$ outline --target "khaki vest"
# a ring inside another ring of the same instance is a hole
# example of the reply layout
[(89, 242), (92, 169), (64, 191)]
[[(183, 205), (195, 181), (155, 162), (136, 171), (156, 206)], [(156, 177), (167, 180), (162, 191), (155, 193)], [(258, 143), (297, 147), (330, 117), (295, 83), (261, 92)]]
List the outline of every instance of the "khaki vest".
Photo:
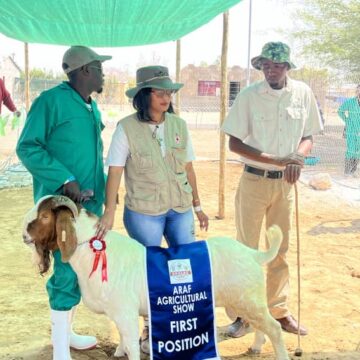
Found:
[(185, 121), (173, 114), (166, 113), (164, 131), (164, 137), (166, 152), (165, 157), (162, 156), (161, 149), (157, 139), (153, 138), (151, 129), (146, 122), (142, 122), (137, 119), (136, 114), (131, 115), (120, 121), (128, 140), (129, 145), (130, 155), (126, 162), (125, 169), (125, 185), (126, 189), (125, 204), (130, 210), (146, 214), (155, 215), (160, 215), (172, 209), (178, 212), (185, 212), (192, 206), (192, 189), (188, 181), (185, 168), (186, 162), (186, 158), (187, 130)]

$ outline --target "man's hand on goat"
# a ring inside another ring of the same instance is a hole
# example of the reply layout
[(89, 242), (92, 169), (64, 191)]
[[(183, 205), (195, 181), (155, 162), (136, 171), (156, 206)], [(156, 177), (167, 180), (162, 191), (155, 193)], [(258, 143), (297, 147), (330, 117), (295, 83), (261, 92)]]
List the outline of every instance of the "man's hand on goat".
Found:
[(74, 181), (70, 181), (63, 185), (63, 195), (67, 196), (68, 197), (76, 203), (81, 203), (82, 199), (82, 197), (79, 184), (78, 183), (75, 179)]
[(112, 229), (114, 221), (115, 212), (113, 211), (105, 210), (104, 214), (99, 220), (95, 226), (96, 228), (96, 234), (97, 238), (101, 239), (105, 236), (108, 231)]
[(207, 215), (201, 210), (197, 212), (194, 213), (196, 214), (200, 224), (200, 229), (203, 230), (208, 230), (209, 220)]

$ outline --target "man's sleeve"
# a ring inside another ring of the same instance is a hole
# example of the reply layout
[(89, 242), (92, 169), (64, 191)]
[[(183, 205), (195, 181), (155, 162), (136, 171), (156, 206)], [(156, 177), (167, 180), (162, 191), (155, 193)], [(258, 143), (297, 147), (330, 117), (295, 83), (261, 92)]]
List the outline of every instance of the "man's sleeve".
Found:
[(57, 112), (53, 108), (54, 105), (48, 104), (40, 96), (33, 104), (28, 115), (25, 125), (18, 142), (16, 150), (18, 156), (24, 165), (36, 180), (44, 185), (49, 191), (54, 192), (62, 186), (66, 180), (74, 176), (64, 165), (50, 154), (47, 150), (47, 142), (51, 132), (56, 125), (53, 114)]
[(13, 102), (11, 98), (11, 97), (10, 93), (6, 90), (5, 86), (2, 87), (3, 95), (3, 102), (6, 107), (12, 112), (14, 112), (16, 111), (16, 107)]
[(248, 96), (246, 93), (240, 92), (237, 96), (228, 114), (223, 123), (221, 130), (227, 134), (235, 137), (243, 141), (249, 134), (249, 115)]

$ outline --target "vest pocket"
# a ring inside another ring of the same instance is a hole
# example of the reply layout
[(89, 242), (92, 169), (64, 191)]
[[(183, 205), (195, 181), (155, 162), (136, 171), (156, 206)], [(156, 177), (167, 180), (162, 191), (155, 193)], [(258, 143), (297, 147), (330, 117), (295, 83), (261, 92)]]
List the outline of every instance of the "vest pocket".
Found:
[(181, 174), (183, 175), (177, 176), (177, 182), (179, 189), (180, 196), (181, 202), (181, 207), (186, 207), (191, 206), (192, 202), (192, 188), (188, 181), (186, 174)]
[(132, 156), (134, 163), (138, 172), (140, 173), (144, 173), (152, 169), (153, 167), (153, 160), (151, 154), (141, 153), (134, 153)]
[(145, 213), (157, 213), (159, 206), (159, 195), (157, 187), (149, 183), (144, 183), (134, 182), (132, 188), (132, 193), (127, 195), (130, 201), (129, 207), (135, 211)]
[(171, 152), (172, 156), (173, 169), (176, 174), (184, 173), (185, 172), (186, 158), (187, 157), (186, 150), (185, 148), (181, 148), (173, 147)]

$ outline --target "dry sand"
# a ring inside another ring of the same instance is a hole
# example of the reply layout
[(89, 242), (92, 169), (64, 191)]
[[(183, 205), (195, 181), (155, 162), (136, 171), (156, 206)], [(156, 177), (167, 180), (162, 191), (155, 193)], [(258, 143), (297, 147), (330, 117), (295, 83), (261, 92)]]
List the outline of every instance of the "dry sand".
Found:
[[(330, 191), (318, 192), (299, 182), (301, 258), (302, 323), (308, 327), (310, 335), (301, 338), (302, 360), (335, 360), (342, 359), (351, 360), (360, 359), (360, 207), (342, 201)], [(22, 220), (25, 213), (32, 205), (32, 193), (30, 188), (0, 190), (1, 215), (0, 288), (0, 359), (15, 360), (25, 359), (50, 360), (52, 355), (49, 314), (45, 284), (47, 277), (41, 277), (31, 262), (31, 252), (21, 241)], [(197, 231), (197, 239), (203, 239), (216, 235), (235, 236), (233, 201), (239, 177), (242, 169), (239, 164), (228, 162), (226, 174), (226, 216), (224, 220), (217, 220), (218, 208), (218, 162), (208, 160), (195, 163), (203, 209), (210, 217), (209, 233)], [(75, 327), (78, 332), (96, 335), (100, 344), (97, 349), (83, 352), (72, 351), (72, 360), (112, 359), (118, 337), (113, 323), (103, 316), (94, 314), (80, 304)], [(219, 347), (222, 360), (251, 359), (243, 354), (252, 342), (252, 334), (240, 339), (226, 339), (223, 334), (223, 327), (230, 322), (220, 307), (216, 312), (219, 329)], [(217, 158), (217, 131), (192, 131), (194, 144), (200, 158)], [(296, 232), (294, 228), (290, 252), (292, 296), (290, 302), (290, 309), (297, 316)], [(284, 339), (292, 359), (299, 359), (293, 355), (297, 345), (297, 336), (284, 333)], [(274, 359), (271, 343), (267, 342), (259, 359)], [(121, 208), (117, 213), (116, 229), (123, 232)]]

